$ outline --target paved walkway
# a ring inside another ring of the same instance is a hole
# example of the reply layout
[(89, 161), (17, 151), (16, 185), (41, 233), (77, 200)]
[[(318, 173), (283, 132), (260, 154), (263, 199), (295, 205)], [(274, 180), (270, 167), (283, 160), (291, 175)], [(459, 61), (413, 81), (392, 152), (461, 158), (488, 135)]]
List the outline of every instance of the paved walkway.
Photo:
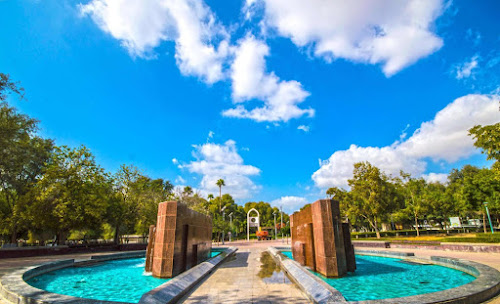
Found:
[(249, 243), (245, 242), (232, 243), (231, 245), (239, 248), (234, 257), (231, 258), (220, 266), (212, 275), (202, 282), (189, 294), (184, 299), (183, 303), (273, 303), (288, 303), (292, 304), (307, 303), (311, 303), (293, 283), (289, 281), (281, 270), (277, 268), (271, 256), (262, 252), (269, 246), (282, 246), (281, 242), (268, 242), (253, 242)]

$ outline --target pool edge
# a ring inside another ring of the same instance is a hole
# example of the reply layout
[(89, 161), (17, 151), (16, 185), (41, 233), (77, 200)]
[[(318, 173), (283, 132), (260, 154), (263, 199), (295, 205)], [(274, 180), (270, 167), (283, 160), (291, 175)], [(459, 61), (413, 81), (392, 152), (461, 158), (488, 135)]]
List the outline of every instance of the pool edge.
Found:
[[(378, 300), (352, 301), (346, 302), (353, 304), (378, 304), (405, 303), (426, 304), (424, 303), (471, 304), (481, 303), (494, 297), (500, 293), (500, 272), (490, 266), (467, 260), (436, 256), (432, 256), (428, 259), (415, 257), (414, 253), (388, 251), (360, 250), (356, 250), (356, 254), (378, 256), (403, 259), (418, 260), (459, 270), (475, 276), (475, 280), (469, 283), (453, 288), (441, 291), (413, 296), (396, 298), (391, 298)], [(278, 247), (279, 249), (272, 247), (268, 248), (277, 252), (280, 250), (290, 250), (290, 247)], [(302, 291), (305, 287), (295, 280), (293, 281)], [(291, 260), (281, 254), (276, 253), (277, 256)], [(304, 271), (308, 272), (304, 267), (296, 263)], [(284, 263), (279, 263), (285, 271), (283, 267)]]
[(267, 250), (278, 264), (290, 280), (306, 295), (308, 299), (314, 303), (322, 304), (325, 303), (348, 303), (340, 292), (312, 274), (306, 269), (298, 263), (288, 258), (279, 251), (285, 249), (289, 249), (291, 248), (279, 247), (268, 247)]
[(225, 260), (239, 249), (235, 247), (227, 247), (220, 254), (207, 260), (175, 277), (169, 281), (146, 293), (140, 299), (139, 304), (164, 304), (175, 303), (185, 295), (202, 280), (209, 275)]

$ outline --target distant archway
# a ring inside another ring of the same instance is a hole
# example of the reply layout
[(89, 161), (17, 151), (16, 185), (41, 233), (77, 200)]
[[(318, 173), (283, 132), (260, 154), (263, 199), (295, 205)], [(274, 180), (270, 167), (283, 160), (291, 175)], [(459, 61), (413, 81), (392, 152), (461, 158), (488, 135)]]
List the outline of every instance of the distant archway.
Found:
[[(251, 208), (247, 213), (247, 241), (249, 241), (249, 228), (252, 227), (257, 227), (257, 229), (260, 225), (259, 221), (260, 215), (258, 211), (254, 208)], [(257, 215), (256, 217), (250, 217), (250, 213), (253, 211), (254, 211), (258, 214)]]

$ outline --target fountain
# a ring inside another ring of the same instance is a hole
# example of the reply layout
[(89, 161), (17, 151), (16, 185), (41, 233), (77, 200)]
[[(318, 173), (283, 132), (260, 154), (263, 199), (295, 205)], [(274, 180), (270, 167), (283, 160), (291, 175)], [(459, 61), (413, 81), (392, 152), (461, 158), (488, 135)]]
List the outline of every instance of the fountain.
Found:
[(351, 242), (348, 223), (341, 223), (340, 216), (339, 201), (323, 199), (315, 202), (301, 211), (293, 213), (290, 218), (290, 222), (292, 241), (292, 250), (294, 259), (302, 265), (327, 277), (341, 277), (356, 269), (356, 265), (353, 246)]
[(183, 272), (210, 258), (212, 244), (211, 240), (212, 228), (212, 222), (210, 217), (192, 210), (185, 205), (175, 201), (167, 201), (159, 204), (157, 222), (157, 226), (151, 226), (149, 230), (149, 240), (146, 252), (146, 261), (145, 270), (152, 273), (153, 277), (164, 278), (170, 278)]

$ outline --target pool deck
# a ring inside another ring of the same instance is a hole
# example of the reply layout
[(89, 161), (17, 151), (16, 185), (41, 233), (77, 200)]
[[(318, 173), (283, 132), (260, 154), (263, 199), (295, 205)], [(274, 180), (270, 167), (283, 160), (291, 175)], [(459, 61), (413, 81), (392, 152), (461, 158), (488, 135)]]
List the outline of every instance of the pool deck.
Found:
[[(280, 241), (249, 242), (243, 241), (226, 243), (226, 247), (232, 246), (240, 248), (234, 257), (230, 258), (225, 262), (213, 273), (196, 286), (181, 302), (190, 304), (197, 303), (310, 303), (307, 299), (295, 285), (289, 283), (281, 271), (271, 280), (259, 278), (258, 274), (262, 264), (260, 260), (261, 253), (270, 246), (287, 246)], [(401, 248), (377, 248), (363, 247), (362, 250), (380, 250), (404, 252), (413, 252), (418, 257), (443, 256), (470, 260), (487, 265), (500, 271), (500, 253), (483, 253)], [(70, 258), (79, 259), (85, 259), (95, 255), (108, 254), (112, 252), (91, 253), (64, 255), (5, 259), (0, 259), (0, 276), (17, 269), (46, 262)], [(500, 296), (485, 303), (492, 304), (500, 304)], [(1, 298), (0, 304), (13, 304)]]

